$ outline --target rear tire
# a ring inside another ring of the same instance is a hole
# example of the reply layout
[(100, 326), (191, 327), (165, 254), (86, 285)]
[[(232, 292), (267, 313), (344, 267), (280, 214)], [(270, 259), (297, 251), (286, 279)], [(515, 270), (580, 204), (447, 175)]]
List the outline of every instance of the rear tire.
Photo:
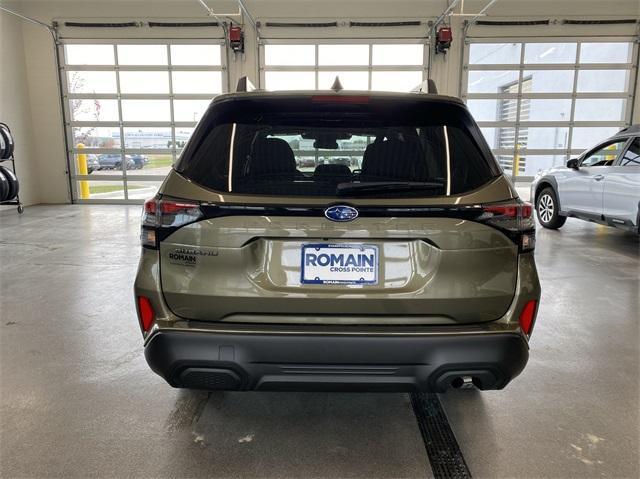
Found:
[(536, 199), (536, 212), (539, 223), (544, 227), (550, 229), (557, 229), (561, 227), (565, 224), (567, 217), (559, 215), (559, 205), (556, 193), (552, 188), (548, 187), (540, 192)]

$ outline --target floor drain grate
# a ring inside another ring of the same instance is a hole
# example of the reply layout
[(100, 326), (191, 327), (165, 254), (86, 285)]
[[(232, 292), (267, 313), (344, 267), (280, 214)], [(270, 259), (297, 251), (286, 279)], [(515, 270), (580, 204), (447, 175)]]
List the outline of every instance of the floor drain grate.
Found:
[(411, 400), (432, 469), (435, 478), (468, 478), (472, 477), (438, 397), (436, 394), (416, 393), (411, 394)]

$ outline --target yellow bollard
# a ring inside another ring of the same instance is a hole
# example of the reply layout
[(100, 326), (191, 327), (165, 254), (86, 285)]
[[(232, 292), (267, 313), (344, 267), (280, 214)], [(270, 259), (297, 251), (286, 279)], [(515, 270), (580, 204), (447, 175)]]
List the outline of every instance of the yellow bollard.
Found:
[(514, 177), (518, 176), (519, 170), (520, 156), (519, 151), (520, 145), (516, 144), (515, 150), (515, 154), (513, 162), (512, 173)]
[[(87, 160), (87, 156), (85, 153), (77, 154), (78, 158), (78, 175), (88, 175)], [(85, 180), (81, 180), (79, 183), (79, 193), (80, 199), (89, 199), (90, 195), (89, 183)], [(85, 148), (85, 144), (80, 143), (76, 145), (76, 148), (81, 150)]]

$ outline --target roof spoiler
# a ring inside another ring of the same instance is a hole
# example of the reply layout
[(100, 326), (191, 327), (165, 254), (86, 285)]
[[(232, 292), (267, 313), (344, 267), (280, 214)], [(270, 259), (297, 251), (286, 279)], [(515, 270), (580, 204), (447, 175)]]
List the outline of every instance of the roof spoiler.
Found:
[(247, 76), (244, 76), (239, 79), (237, 83), (236, 92), (248, 92), (255, 91), (256, 87), (250, 81)]
[(427, 79), (411, 90), (411, 92), (418, 93), (439, 94), (435, 83), (433, 79)]

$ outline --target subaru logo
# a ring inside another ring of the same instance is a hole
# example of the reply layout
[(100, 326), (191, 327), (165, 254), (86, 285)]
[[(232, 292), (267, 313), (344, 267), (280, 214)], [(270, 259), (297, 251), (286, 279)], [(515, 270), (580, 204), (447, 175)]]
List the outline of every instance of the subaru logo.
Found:
[(343, 205), (338, 205), (327, 208), (324, 213), (326, 218), (332, 221), (341, 222), (352, 221), (358, 217), (358, 211), (354, 208), (349, 206)]

